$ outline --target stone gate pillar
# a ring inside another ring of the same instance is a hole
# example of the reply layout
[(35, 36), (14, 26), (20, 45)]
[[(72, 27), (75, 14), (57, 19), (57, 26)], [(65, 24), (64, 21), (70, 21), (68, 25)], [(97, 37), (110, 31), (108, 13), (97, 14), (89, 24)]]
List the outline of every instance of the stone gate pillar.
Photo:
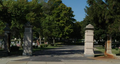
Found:
[(112, 53), (112, 39), (110, 35), (107, 35), (107, 42), (105, 44), (105, 56), (109, 56), (112, 57), (117, 56)]
[(4, 36), (4, 40), (3, 38), (4, 42), (4, 52), (6, 52), (8, 56), (10, 53), (10, 45), (11, 41), (10, 36), (10, 29), (8, 24), (7, 23), (5, 28), (4, 29), (5, 33)]
[(104, 50), (107, 52), (105, 53), (112, 54), (111, 48), (112, 44), (111, 46), (112, 42), (111, 44), (112, 40), (111, 42), (111, 36), (107, 35), (107, 44), (106, 49), (108, 50)]
[(94, 57), (93, 44), (94, 37), (93, 39), (94, 35), (94, 27), (90, 24), (86, 26), (85, 31), (85, 38), (84, 51), (84, 56), (87, 57)]
[(32, 54), (32, 27), (29, 22), (28, 22), (25, 27), (25, 29), (23, 41), (23, 55), (27, 56), (31, 56)]

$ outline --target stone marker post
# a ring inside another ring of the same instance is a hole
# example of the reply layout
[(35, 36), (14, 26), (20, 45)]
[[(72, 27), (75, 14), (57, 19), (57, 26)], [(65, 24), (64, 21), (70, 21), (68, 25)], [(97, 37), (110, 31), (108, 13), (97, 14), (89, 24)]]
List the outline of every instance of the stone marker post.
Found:
[(110, 35), (107, 35), (107, 42), (105, 44), (105, 56), (109, 56), (112, 57), (117, 56), (112, 53), (112, 40)]
[(27, 56), (31, 56), (32, 54), (32, 27), (29, 22), (28, 22), (25, 27), (24, 37), (23, 42), (23, 55)]
[(94, 33), (94, 27), (90, 24), (86, 26), (85, 31), (85, 39), (84, 52), (84, 56), (87, 57), (94, 57), (93, 45), (93, 41), (94, 37), (93, 39)]
[(112, 54), (111, 47), (111, 38), (108, 34), (107, 36), (107, 51), (105, 51), (109, 54)]

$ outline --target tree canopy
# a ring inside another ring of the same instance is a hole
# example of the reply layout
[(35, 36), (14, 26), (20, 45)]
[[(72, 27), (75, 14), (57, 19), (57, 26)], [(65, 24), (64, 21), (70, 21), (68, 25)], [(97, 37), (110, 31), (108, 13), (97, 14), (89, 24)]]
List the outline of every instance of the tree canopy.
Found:
[(114, 36), (114, 35), (119, 33), (119, 29), (120, 19), (119, 21), (120, 15), (120, 9), (119, 4), (120, 6), (120, 1), (118, 0), (87, 0), (88, 6), (86, 6), (85, 11), (87, 13), (86, 18), (81, 22), (84, 23), (88, 23), (86, 24), (90, 23), (94, 25), (95, 29), (95, 38), (98, 39), (105, 39), (107, 35), (108, 34)]
[[(78, 24), (74, 21), (76, 21), (74, 18), (73, 12), (71, 7), (67, 7), (66, 5), (62, 3), (62, 0), (33, 0), (29, 2), (26, 0), (0, 0), (0, 16), (1, 14), (0, 19), (0, 33), (1, 33), (5, 32), (2, 30), (6, 27), (5, 26), (6, 23), (10, 25), (11, 33), (12, 33), (12, 37), (23, 38), (24, 27), (27, 22), (30, 22), (33, 27), (33, 36), (36, 37), (43, 37), (47, 38), (51, 37), (68, 38), (70, 38), (71, 34), (72, 32), (73, 34), (75, 24)], [(78, 27), (80, 26), (75, 26)]]

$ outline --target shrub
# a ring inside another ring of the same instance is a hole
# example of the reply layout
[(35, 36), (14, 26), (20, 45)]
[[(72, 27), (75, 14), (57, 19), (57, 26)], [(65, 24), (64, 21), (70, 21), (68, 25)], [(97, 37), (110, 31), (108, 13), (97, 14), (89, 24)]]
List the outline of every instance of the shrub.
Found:
[(13, 51), (18, 51), (19, 49), (20, 48), (16, 46), (12, 46), (10, 50)]
[(48, 44), (41, 44), (40, 46), (41, 48), (48, 47)]

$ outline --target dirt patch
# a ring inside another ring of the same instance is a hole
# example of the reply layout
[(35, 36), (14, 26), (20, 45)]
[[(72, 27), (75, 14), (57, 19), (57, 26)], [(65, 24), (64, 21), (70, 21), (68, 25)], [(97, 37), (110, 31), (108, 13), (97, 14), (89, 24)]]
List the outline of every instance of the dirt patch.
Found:
[(98, 56), (91, 59), (98, 60), (107, 60), (114, 59), (118, 59), (114, 56), (109, 54), (106, 55), (108, 56)]
[(111, 54), (109, 54), (105, 52), (104, 55), (105, 53), (105, 57), (112, 58), (113, 58), (114, 60), (115, 56)]

